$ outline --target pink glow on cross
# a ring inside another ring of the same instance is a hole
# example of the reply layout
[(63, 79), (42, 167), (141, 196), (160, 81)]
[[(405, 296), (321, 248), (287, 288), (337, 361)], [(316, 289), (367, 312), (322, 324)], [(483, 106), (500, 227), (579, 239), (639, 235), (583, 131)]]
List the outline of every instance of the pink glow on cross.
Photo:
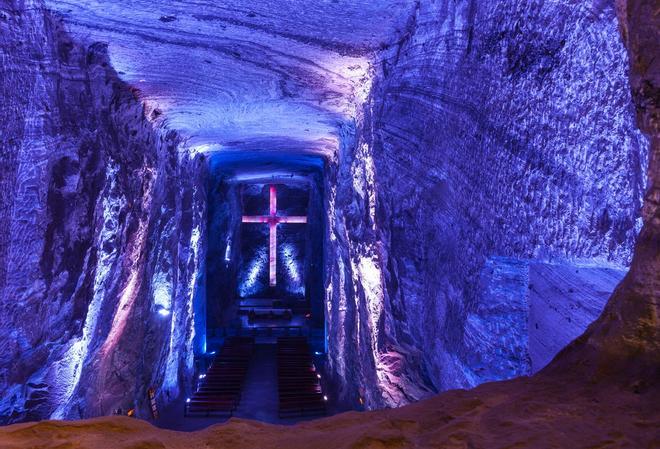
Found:
[(277, 237), (276, 232), (278, 223), (307, 223), (307, 216), (277, 216), (277, 194), (275, 185), (270, 185), (270, 200), (269, 215), (259, 216), (242, 216), (242, 223), (264, 223), (269, 225), (269, 274), (270, 286), (276, 286), (276, 263)]
[(270, 188), (270, 214), (271, 216), (275, 216), (277, 211), (277, 202), (276, 189), (275, 185), (271, 185)]

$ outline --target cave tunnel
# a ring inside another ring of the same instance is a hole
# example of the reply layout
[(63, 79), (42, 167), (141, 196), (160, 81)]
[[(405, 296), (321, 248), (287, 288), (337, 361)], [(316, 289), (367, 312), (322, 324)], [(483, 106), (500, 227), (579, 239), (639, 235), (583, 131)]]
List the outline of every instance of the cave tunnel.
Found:
[[(279, 150), (223, 151), (209, 153), (206, 186), (206, 211), (205, 267), (195, 294), (195, 363), (194, 378), (205, 379), (212, 360), (237, 338), (248, 338), (255, 345), (242, 393), (241, 407), (232, 415), (274, 422), (284, 422), (276, 414), (276, 398), (272, 397), (277, 383), (276, 358), (278, 338), (304, 337), (312, 354), (314, 377), (318, 382), (324, 372), (327, 347), (325, 311), (325, 281), (327, 226), (324, 210), (324, 169), (326, 162), (322, 156), (296, 151)], [(323, 394), (321, 398), (325, 403), (329, 395)], [(323, 381), (326, 390), (332, 387)], [(342, 406), (333, 401), (333, 407)]]
[[(247, 155), (243, 152), (222, 152), (209, 158), (207, 277), (206, 283), (207, 307), (207, 334), (237, 333), (239, 329), (260, 328), (254, 323), (256, 314), (267, 320), (269, 313), (276, 313), (272, 300), (286, 312), (286, 317), (271, 317), (276, 325), (268, 327), (290, 327), (315, 333), (313, 346), (316, 352), (324, 351), (324, 245), (326, 224), (323, 209), (323, 158), (316, 156), (261, 152)], [(285, 221), (276, 223), (272, 235), (267, 220), (271, 214)], [(290, 217), (302, 217), (302, 223), (289, 223)], [(256, 223), (246, 223), (247, 217), (257, 217)], [(256, 313), (263, 308), (265, 313)]]
[(0, 3), (0, 297), (0, 447), (45, 447), (53, 441), (78, 447), (329, 447), (656, 447), (659, 409), (660, 195), (658, 108), (660, 26), (653, 2), (638, 0), (576, 2), (552, 1), (308, 0), (199, 2), (10, 0)]

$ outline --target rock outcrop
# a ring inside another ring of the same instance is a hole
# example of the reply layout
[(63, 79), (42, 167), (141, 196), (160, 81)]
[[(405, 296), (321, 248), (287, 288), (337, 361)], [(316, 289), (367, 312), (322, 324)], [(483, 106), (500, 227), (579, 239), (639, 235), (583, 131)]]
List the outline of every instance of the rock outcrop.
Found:
[(193, 449), (213, 447), (251, 449), (304, 449), (312, 446), (319, 449), (388, 448), (478, 447), (483, 448), (517, 447), (538, 449), (610, 447), (635, 448), (653, 447), (657, 442), (658, 413), (657, 409), (658, 393), (641, 395), (617, 386), (597, 387), (576, 381), (567, 389), (567, 378), (562, 376), (551, 382), (540, 382), (536, 379), (521, 378), (510, 381), (485, 384), (469, 391), (450, 391), (418, 403), (395, 409), (361, 413), (351, 412), (293, 426), (277, 426), (251, 421), (237, 419), (193, 433), (175, 432), (156, 428), (144, 421), (118, 417), (107, 417), (77, 422), (51, 422), (18, 424), (0, 429), (0, 443), (13, 449), (39, 447), (50, 447), (54, 444), (70, 444), (74, 447), (88, 447)]
[(187, 383), (192, 368), (193, 324), (192, 302), (197, 274), (202, 271), (205, 199), (202, 181), (205, 162), (180, 153), (180, 137), (161, 128), (160, 112), (143, 105), (139, 91), (122, 83), (109, 63), (105, 44), (82, 45), (65, 31), (60, 20), (35, 1), (5, 1), (0, 11), (0, 34), (2, 43), (0, 87), (3, 99), (0, 114), (2, 124), (0, 194), (1, 225), (0, 250), (0, 411), (3, 422), (47, 418), (77, 418), (107, 414), (116, 408), (139, 408), (147, 416), (147, 387), (158, 385), (160, 397), (175, 393)]
[[(634, 244), (642, 223), (642, 198), (646, 190), (649, 140), (637, 129), (625, 47), (620, 35), (614, 6), (606, 2), (563, 4), (555, 2), (438, 2), (421, 2), (400, 47), (381, 56), (381, 64), (374, 67), (371, 94), (355, 126), (346, 126), (335, 177), (336, 193), (328, 210), (333, 225), (330, 246), (338, 248), (329, 268), (331, 328), (337, 370), (346, 381), (343, 394), (354, 399), (363, 395), (369, 407), (401, 405), (430, 391), (465, 387), (526, 372), (526, 361), (521, 356), (515, 367), (497, 372), (499, 366), (508, 363), (506, 353), (496, 362), (493, 354), (475, 354), (474, 338), (507, 340), (504, 335), (468, 335), (468, 320), (479, 320), (480, 276), (489, 261), (496, 257), (570, 265), (577, 263), (624, 270), (631, 262)], [(520, 300), (511, 302), (507, 321), (491, 326), (493, 330), (508, 326)], [(544, 300), (561, 303), (570, 300), (559, 292)], [(494, 371), (485, 371), (481, 358), (487, 356)], [(586, 320), (577, 308), (575, 322)], [(360, 366), (360, 373), (343, 368)], [(349, 348), (357, 337), (359, 349)]]

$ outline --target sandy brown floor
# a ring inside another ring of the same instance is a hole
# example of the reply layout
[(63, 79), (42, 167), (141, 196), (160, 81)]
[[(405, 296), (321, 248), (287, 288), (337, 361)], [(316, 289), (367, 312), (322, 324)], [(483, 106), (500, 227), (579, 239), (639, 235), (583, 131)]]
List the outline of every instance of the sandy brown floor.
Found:
[(277, 426), (237, 419), (192, 433), (175, 432), (159, 429), (146, 422), (129, 418), (111, 417), (72, 422), (45, 422), (21, 424), (0, 428), (0, 448), (179, 448), (184, 449), (207, 448), (299, 448), (303, 449), (380, 448), (660, 448), (660, 393), (657, 388), (637, 393), (632, 389), (612, 384), (586, 385), (564, 376), (552, 378), (539, 377), (487, 384), (470, 391), (451, 391), (422, 402), (398, 409), (363, 413), (351, 412), (290, 427)]

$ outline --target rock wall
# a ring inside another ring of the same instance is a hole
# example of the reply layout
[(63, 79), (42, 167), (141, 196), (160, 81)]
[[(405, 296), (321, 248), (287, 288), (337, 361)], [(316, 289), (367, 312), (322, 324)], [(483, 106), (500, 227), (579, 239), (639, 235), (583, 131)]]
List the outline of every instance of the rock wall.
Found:
[(466, 364), (477, 377), (475, 383), (505, 379), (532, 374), (543, 368), (566, 346), (585, 331), (590, 323), (600, 315), (612, 293), (625, 276), (627, 270), (591, 264), (560, 262), (551, 263), (535, 260), (513, 259), (505, 257), (494, 257), (487, 260), (479, 276), (479, 292), (474, 306), (467, 316), (465, 327), (465, 340)]
[[(469, 341), (487, 336), (467, 334), (466, 318), (478, 314), (479, 276), (492, 256), (572, 264), (574, 260), (623, 268), (630, 264), (634, 243), (642, 223), (640, 212), (646, 184), (648, 141), (637, 128), (627, 72), (627, 58), (612, 2), (514, 2), (441, 1), (421, 3), (399, 49), (380, 56), (380, 63), (374, 67), (371, 96), (354, 128), (347, 125), (342, 138), (349, 151), (340, 152), (335, 177), (339, 182), (328, 210), (333, 229), (328, 240), (336, 255), (329, 265), (330, 339), (336, 338), (333, 357), (339, 380), (358, 363), (363, 373), (350, 372), (341, 394), (350, 399), (365, 395), (367, 407), (400, 405), (433, 390), (465, 387), (507, 376), (494, 372), (477, 372), (471, 360), (479, 359)], [(552, 300), (566, 301), (560, 294)]]
[(617, 9), (623, 40), (630, 56), (630, 81), (639, 127), (651, 139), (648, 168), (648, 184), (644, 197), (644, 205), (642, 211), (643, 227), (636, 242), (634, 255), (629, 272), (612, 296), (599, 319), (590, 325), (587, 331), (561, 352), (552, 364), (540, 374), (548, 378), (557, 375), (569, 367), (579, 370), (580, 376), (593, 384), (613, 379), (627, 391), (631, 391), (638, 396), (647, 394), (651, 399), (657, 398), (660, 357), (660, 235), (660, 63), (657, 56), (660, 51), (660, 18), (652, 12), (656, 10), (656, 4), (651, 0), (617, 0)]
[[(645, 219), (631, 271), (598, 323), (564, 353), (564, 359), (580, 362), (584, 348), (602, 369), (622, 368), (631, 352), (642, 358), (640, 371), (657, 368), (658, 214), (657, 62), (649, 57), (654, 35), (651, 3), (616, 1), (622, 30), (618, 29), (612, 2), (421, 1), (398, 46), (383, 46), (361, 88), (371, 94), (354, 120), (344, 120), (338, 131), (340, 147), (326, 165), (324, 192), (327, 217), (325, 272), (329, 366), (341, 400), (370, 408), (402, 405), (442, 389), (468, 386), (522, 372), (525, 357), (493, 359), (478, 343), (507, 326), (485, 318), (520, 314), (526, 299), (516, 296), (500, 302), (510, 310), (479, 306), (488, 285), (481, 276), (493, 260), (550, 262), (568, 267), (577, 260), (623, 268), (631, 263), (633, 243)], [(3, 421), (106, 414), (116, 407), (136, 407), (146, 416), (146, 388), (156, 386), (161, 402), (175, 396), (192, 374), (192, 347), (203, 350), (204, 321), (192, 316), (205, 316), (206, 160), (185, 154), (178, 136), (164, 127), (162, 113), (117, 79), (102, 44), (75, 43), (39, 2), (15, 0), (0, 5), (1, 73), (0, 229), (0, 294), (0, 415)], [(652, 135), (651, 185), (642, 211), (649, 143), (635, 127), (633, 101), (643, 130)], [(632, 52), (632, 76), (629, 83), (624, 42)], [(511, 285), (524, 291), (525, 278), (511, 278)], [(518, 343), (512, 334), (502, 333), (497, 341)]]
[[(237, 311), (235, 299), (237, 287), (238, 265), (235, 261), (240, 255), (241, 235), (239, 231), (241, 212), (240, 189), (238, 185), (224, 182), (212, 168), (209, 181), (208, 208), (208, 245), (206, 269), (207, 275), (207, 312), (206, 319), (208, 328), (218, 328), (229, 325), (228, 318), (234, 317)], [(226, 260), (227, 256), (234, 262), (229, 264)]]
[(529, 312), (527, 321), (529, 332), (530, 373), (535, 373), (549, 364), (559, 351), (584, 332), (587, 328), (602, 312), (613, 291), (624, 278), (626, 271), (607, 267), (532, 262), (529, 266)]
[(421, 351), (410, 338), (396, 334), (397, 327), (406, 321), (405, 311), (389, 298), (385, 284), (388, 274), (384, 267), (387, 263), (388, 249), (382, 240), (376, 214), (377, 185), (374, 176), (374, 160), (367, 144), (362, 141), (354, 124), (347, 124), (341, 128), (342, 140), (337, 159), (329, 163), (326, 169), (326, 207), (329, 225), (326, 240), (326, 304), (328, 352), (328, 369), (338, 402), (355, 407), (377, 408), (402, 405), (431, 393), (433, 387), (426, 374)]
[(39, 1), (14, 0), (0, 4), (0, 93), (3, 99), (0, 114), (2, 126), (0, 161), (0, 301), (0, 418), (4, 422), (29, 419), (87, 417), (111, 413), (116, 407), (134, 408), (147, 415), (147, 388), (157, 387), (159, 400), (175, 395), (191, 374), (193, 335), (192, 296), (203, 259), (204, 219), (204, 161), (179, 154), (180, 138), (162, 127), (159, 111), (141, 103), (139, 91), (122, 84), (108, 62), (104, 43), (85, 45), (73, 41), (63, 28), (60, 20), (45, 10)]
[(466, 363), (481, 381), (490, 381), (529, 375), (531, 371), (530, 327), (528, 323), (532, 301), (529, 294), (531, 284), (529, 262), (520, 259), (501, 257), (492, 257), (485, 262), (479, 277), (478, 296), (472, 309), (465, 320), (465, 341)]

